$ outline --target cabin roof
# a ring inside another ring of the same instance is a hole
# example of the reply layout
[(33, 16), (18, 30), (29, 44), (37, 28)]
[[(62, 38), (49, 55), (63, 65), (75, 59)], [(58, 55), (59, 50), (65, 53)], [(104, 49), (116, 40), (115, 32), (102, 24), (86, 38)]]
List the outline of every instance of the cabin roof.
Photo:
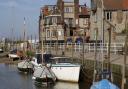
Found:
[(69, 58), (71, 57), (53, 57), (50, 59), (64, 59)]
[(128, 8), (128, 0), (103, 0), (104, 2), (103, 1), (104, 5), (105, 10), (127, 10)]

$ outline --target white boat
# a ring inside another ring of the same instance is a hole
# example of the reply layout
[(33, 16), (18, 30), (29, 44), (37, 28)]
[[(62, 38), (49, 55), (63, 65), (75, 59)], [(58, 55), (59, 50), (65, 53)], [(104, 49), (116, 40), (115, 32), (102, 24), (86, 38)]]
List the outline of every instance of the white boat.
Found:
[(1, 47), (0, 49), (0, 53), (3, 53), (3, 49)]
[[(48, 65), (50, 67), (52, 72), (54, 73), (57, 79), (57, 80), (71, 82), (78, 82), (79, 80), (80, 70), (81, 66), (82, 65), (69, 62), (72, 60), (67, 57), (53, 57), (48, 61), (51, 63), (47, 63), (47, 67)], [(42, 64), (38, 64), (37, 61), (39, 59), (35, 58), (34, 57), (35, 62), (32, 63), (36, 66), (40, 65)], [(37, 68), (39, 67), (35, 67), (35, 69)], [(41, 72), (41, 69), (40, 70)]]
[(15, 59), (13, 58), (18, 58), (20, 57), (16, 54), (8, 54), (9, 58)]
[(19, 71), (24, 72), (33, 72), (33, 66), (29, 60), (24, 60), (21, 62), (19, 62), (17, 67)]
[(55, 75), (56, 75), (57, 79), (58, 80), (72, 82), (78, 82), (79, 81), (80, 69), (81, 65), (79, 64), (75, 64), (68, 62), (70, 59), (66, 57), (54, 57), (51, 59), (55, 61), (55, 63), (51, 64), (51, 68)]
[(8, 55), (10, 59), (20, 58), (17, 54), (17, 50), (15, 48), (13, 51), (12, 49)]

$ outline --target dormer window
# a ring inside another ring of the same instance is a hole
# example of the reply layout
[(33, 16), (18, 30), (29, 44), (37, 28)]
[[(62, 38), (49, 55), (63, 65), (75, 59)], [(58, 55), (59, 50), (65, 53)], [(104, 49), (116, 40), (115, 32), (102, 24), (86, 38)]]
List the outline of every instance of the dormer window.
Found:
[(106, 20), (107, 20), (111, 21), (112, 19), (112, 12), (106, 12)]

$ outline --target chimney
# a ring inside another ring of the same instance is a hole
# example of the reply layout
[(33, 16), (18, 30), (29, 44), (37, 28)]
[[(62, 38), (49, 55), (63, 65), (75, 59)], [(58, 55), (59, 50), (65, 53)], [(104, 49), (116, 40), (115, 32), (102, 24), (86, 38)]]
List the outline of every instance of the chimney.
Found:
[[(57, 3), (57, 7), (62, 17), (62, 19), (61, 17), (62, 21), (64, 21), (64, 1), (62, 0), (58, 0)], [(62, 22), (62, 23), (63, 23), (64, 22)]]
[(78, 18), (79, 10), (79, 0), (74, 0), (75, 8), (75, 18)]

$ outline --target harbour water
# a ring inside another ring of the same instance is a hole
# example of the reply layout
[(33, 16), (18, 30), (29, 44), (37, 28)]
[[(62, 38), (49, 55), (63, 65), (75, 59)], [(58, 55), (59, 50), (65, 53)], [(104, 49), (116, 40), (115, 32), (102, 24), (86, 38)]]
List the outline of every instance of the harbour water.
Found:
[(46, 87), (46, 84), (40, 84), (35, 82), (32, 78), (32, 74), (30, 74), (22, 73), (17, 70), (17, 66), (15, 65), (0, 64), (0, 89), (89, 89), (88, 86), (89, 86), (88, 84), (83, 82), (78, 84), (79, 83), (74, 83), (60, 82), (56, 82), (55, 84), (47, 85)]

